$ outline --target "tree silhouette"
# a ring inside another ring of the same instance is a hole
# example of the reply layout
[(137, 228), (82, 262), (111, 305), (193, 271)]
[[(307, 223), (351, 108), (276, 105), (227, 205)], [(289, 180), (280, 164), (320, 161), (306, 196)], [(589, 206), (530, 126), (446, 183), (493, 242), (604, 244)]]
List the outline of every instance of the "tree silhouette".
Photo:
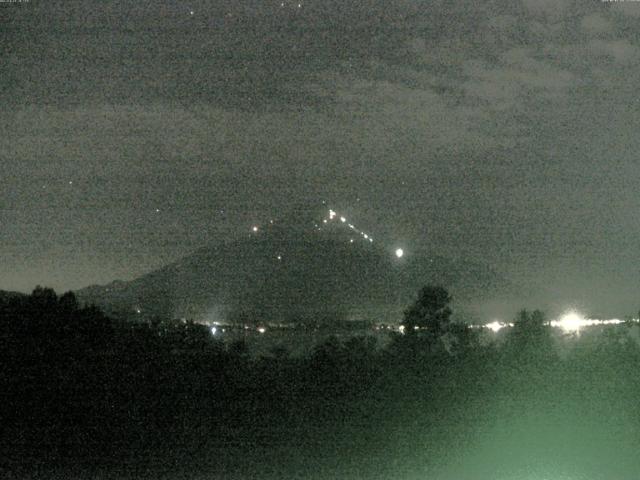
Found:
[(406, 332), (413, 332), (419, 329), (426, 329), (429, 336), (437, 338), (446, 332), (450, 324), (450, 317), (452, 312), (449, 306), (452, 299), (448, 292), (444, 287), (438, 286), (426, 286), (421, 289), (418, 299), (404, 312), (404, 318), (403, 323)]
[(538, 343), (546, 339), (550, 334), (546, 319), (544, 312), (537, 310), (530, 312), (523, 308), (517, 315), (512, 332), (513, 339), (520, 343)]
[(532, 312), (522, 309), (515, 318), (514, 325), (507, 338), (507, 347), (505, 352), (514, 360), (521, 364), (539, 365), (547, 362), (553, 359), (554, 355), (553, 348), (553, 342), (551, 328), (546, 319), (545, 313), (537, 309)]
[(28, 299), (30, 311), (32, 315), (37, 315), (50, 316), (57, 311), (58, 298), (54, 289), (43, 287), (39, 285), (32, 291), (32, 293)]
[(65, 313), (70, 313), (78, 311), (80, 308), (77, 298), (73, 292), (70, 291), (63, 294), (58, 300), (58, 304), (61, 311)]

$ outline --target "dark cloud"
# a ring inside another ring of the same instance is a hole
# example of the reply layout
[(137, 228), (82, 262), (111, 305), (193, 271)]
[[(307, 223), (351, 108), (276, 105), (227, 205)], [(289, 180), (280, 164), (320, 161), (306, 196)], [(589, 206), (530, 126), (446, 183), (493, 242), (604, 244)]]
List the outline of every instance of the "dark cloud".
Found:
[(640, 171), (635, 160), (637, 123), (635, 79), (640, 71), (639, 6), (628, 2), (525, 1), (461, 2), (376, 1), (270, 2), (32, 2), (0, 5), (3, 67), (0, 96), (5, 114), (0, 121), (0, 153), (2, 288), (26, 288), (38, 282), (67, 287), (133, 276), (210, 242), (236, 235), (251, 222), (282, 212), (297, 201), (327, 197), (351, 212), (385, 241), (462, 257), (484, 259), (523, 282), (553, 290), (542, 299), (561, 297), (590, 306), (597, 302), (616, 313), (636, 308), (637, 275), (628, 258), (638, 247), (637, 201), (633, 193)]

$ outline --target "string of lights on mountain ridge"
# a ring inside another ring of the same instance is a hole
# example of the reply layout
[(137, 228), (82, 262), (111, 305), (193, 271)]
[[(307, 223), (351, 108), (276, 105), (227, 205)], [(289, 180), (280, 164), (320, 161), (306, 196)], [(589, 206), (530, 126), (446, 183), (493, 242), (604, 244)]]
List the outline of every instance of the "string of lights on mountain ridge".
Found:
[[(373, 243), (374, 241), (373, 237), (368, 233), (358, 228), (352, 223), (348, 222), (347, 218), (333, 209), (329, 208), (326, 216), (322, 219), (321, 223), (314, 222), (314, 227), (315, 231), (322, 231), (323, 226), (327, 227), (332, 224), (343, 225), (351, 231), (354, 235), (354, 237), (349, 238), (349, 243), (354, 243), (359, 236), (365, 242)], [(401, 248), (395, 248), (394, 253), (397, 258), (403, 258), (405, 251)], [(255, 234), (259, 233), (261, 228), (259, 225), (253, 225), (251, 228), (252, 233)], [(268, 222), (271, 225), (275, 224), (273, 219)], [(281, 260), (281, 256), (279, 255), (277, 260)]]

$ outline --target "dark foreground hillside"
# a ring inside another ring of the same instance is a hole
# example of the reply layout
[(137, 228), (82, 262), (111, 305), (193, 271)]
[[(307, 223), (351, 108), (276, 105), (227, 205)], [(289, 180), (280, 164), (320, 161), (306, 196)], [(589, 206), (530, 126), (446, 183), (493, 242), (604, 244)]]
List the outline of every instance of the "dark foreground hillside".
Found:
[(57, 297), (51, 290), (37, 289), (32, 296), (4, 301), (1, 306), (2, 347), (0, 421), (0, 477), (5, 478), (124, 478), (291, 479), (528, 479), (532, 478), (631, 479), (640, 469), (640, 405), (640, 350), (623, 327), (597, 336), (566, 340), (565, 354), (558, 356), (551, 330), (527, 315), (502, 344), (483, 342), (475, 332), (450, 324), (440, 337), (421, 330), (397, 338), (383, 351), (362, 337), (342, 342), (330, 338), (305, 358), (290, 358), (283, 349), (258, 359), (249, 357), (240, 342), (224, 349), (203, 326), (185, 324), (169, 328), (115, 323), (93, 308), (79, 308), (72, 295)]

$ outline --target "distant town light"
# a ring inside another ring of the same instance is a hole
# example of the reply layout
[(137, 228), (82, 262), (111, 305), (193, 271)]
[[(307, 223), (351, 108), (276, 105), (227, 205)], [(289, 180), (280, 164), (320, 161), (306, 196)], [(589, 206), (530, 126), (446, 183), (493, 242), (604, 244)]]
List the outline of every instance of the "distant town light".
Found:
[(397, 258), (399, 258), (403, 257), (404, 253), (403, 249), (401, 248), (399, 248), (395, 250), (395, 254)]
[(266, 328), (262, 327), (259, 327), (258, 330), (259, 333), (264, 334), (266, 332)]
[(493, 322), (483, 325), (487, 328), (488, 328), (494, 332), (497, 332), (506, 326), (502, 323), (498, 321), (493, 321)]
[(253, 226), (252, 229), (253, 232), (258, 232), (258, 226)]
[(552, 323), (553, 326), (557, 326), (566, 332), (578, 332), (581, 327), (585, 326), (588, 322), (583, 316), (579, 314), (575, 311), (571, 311), (564, 315), (558, 320)]
[(212, 326), (210, 330), (211, 330), (212, 335), (216, 335), (217, 331), (217, 327), (216, 326)]
[(624, 323), (624, 320), (616, 319), (603, 320), (593, 319), (588, 319), (577, 312), (572, 310), (556, 320), (549, 322), (552, 327), (557, 327), (568, 333), (572, 332), (575, 333), (579, 333), (580, 329), (584, 327), (603, 325), (616, 325)]

